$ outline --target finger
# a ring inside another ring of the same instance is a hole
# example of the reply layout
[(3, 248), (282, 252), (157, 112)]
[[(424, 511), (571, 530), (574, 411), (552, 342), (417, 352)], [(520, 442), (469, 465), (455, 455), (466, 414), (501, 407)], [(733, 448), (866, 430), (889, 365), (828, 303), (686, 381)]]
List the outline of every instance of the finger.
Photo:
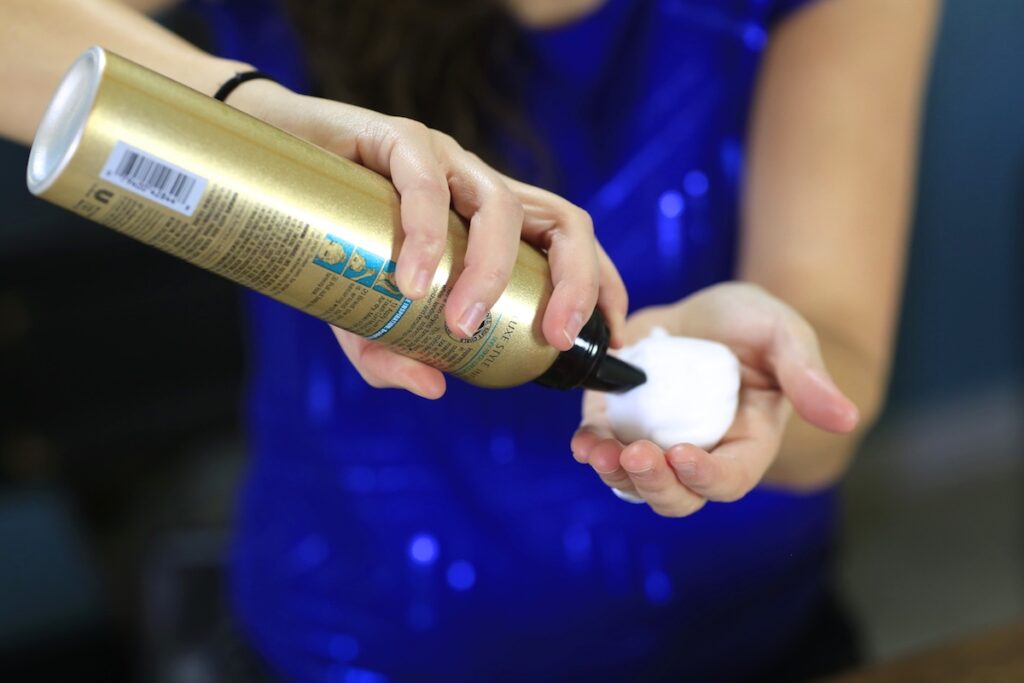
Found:
[[(618, 444), (621, 451), (622, 445), (608, 427), (602, 425), (582, 424), (574, 434), (571, 441), (571, 447), (574, 458), (582, 464), (592, 463), (591, 457), (598, 445), (608, 441), (613, 441)], [(617, 466), (617, 460), (612, 462), (612, 455), (608, 455), (607, 467)]]
[(590, 465), (607, 486), (629, 493), (636, 493), (635, 489), (629, 475), (620, 465), (620, 457), (624, 446), (617, 439), (605, 439), (598, 443), (591, 452)]
[(828, 373), (813, 329), (793, 311), (791, 315), (784, 315), (777, 326), (773, 342), (773, 350), (769, 357), (780, 386), (798, 414), (809, 423), (823, 429), (838, 433), (847, 433), (855, 428), (859, 419), (859, 410), (841, 391)]
[(546, 250), (554, 289), (544, 314), (542, 328), (547, 341), (560, 350), (569, 350), (597, 305), (599, 288), (601, 283), (597, 245), (590, 216), (585, 211), (550, 192), (509, 179), (509, 185), (523, 203), (527, 218), (523, 225), (523, 238), (536, 246)]
[(590, 217), (583, 213), (571, 212), (561, 219), (557, 227), (552, 228), (546, 235), (549, 265), (554, 288), (543, 317), (542, 327), (547, 341), (560, 350), (569, 350), (596, 307), (600, 288), (600, 270)]
[(435, 147), (431, 131), (420, 123), (404, 119), (394, 119), (391, 137), (386, 141), (387, 171), (400, 196), (400, 209), (402, 229), (404, 236), (396, 267), (396, 283), (404, 295), (412, 299), (420, 298), (429, 292), (434, 275), (445, 248), (449, 218), (450, 196), (445, 160)]
[(637, 493), (644, 498), (655, 512), (665, 517), (681, 517), (691, 515), (704, 506), (705, 499), (697, 495), (682, 484), (668, 464), (662, 449), (648, 441), (639, 441), (631, 444), (623, 450), (620, 459), (621, 466), (628, 474)]
[(361, 377), (371, 386), (378, 388), (402, 388), (424, 398), (431, 399), (438, 399), (445, 393), (446, 383), (443, 373), (438, 370), (413, 359), (400, 355), (381, 345), (370, 342), (354, 334), (332, 326), (332, 330), (341, 347)]
[(625, 333), (626, 317), (628, 310), (628, 294), (621, 276), (599, 241), (597, 244), (599, 271), (598, 307), (602, 310), (608, 324), (610, 337), (609, 345), (613, 348), (620, 348), (625, 342)]
[(591, 452), (596, 445), (603, 440), (615, 438), (606, 415), (606, 401), (603, 395), (594, 391), (585, 391), (583, 395), (580, 426), (574, 434), (571, 441), (571, 448), (575, 459), (581, 463), (587, 463)]
[(475, 156), (464, 151), (450, 141), (453, 199), (456, 210), (462, 215), (471, 216), (467, 247), (462, 271), (453, 287), (446, 304), (445, 315), (449, 328), (464, 338), (471, 337), (506, 288), (517, 258), (523, 223), (523, 206), (497, 173), (492, 170)]
[(579, 462), (584, 464), (590, 462), (590, 455), (598, 444), (604, 441), (616, 438), (609, 429), (596, 425), (582, 424), (574, 434), (571, 440), (571, 448), (574, 458)]
[(713, 501), (733, 502), (742, 498), (760, 482), (776, 457), (790, 409), (785, 401), (780, 399), (774, 391), (748, 390), (743, 391), (740, 408), (736, 419), (722, 443), (710, 452), (691, 444), (674, 445), (667, 453), (667, 460), (681, 483), (696, 494)]

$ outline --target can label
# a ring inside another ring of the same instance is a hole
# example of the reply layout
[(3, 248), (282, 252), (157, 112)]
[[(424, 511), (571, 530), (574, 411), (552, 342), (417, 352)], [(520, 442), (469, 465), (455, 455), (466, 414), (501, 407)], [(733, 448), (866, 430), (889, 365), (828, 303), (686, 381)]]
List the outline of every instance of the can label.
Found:
[[(450, 289), (446, 284), (434, 286), (413, 313), (413, 302), (402, 295), (394, 280), (395, 261), (278, 211), (234, 189), (206, 179), (132, 145), (119, 141), (108, 157), (98, 183), (89, 188), (72, 210), (103, 224), (367, 338), (387, 342), (402, 349), (404, 354), (468, 379), (479, 376), (496, 345), (495, 331), (503, 315), (489, 315), (470, 339), (455, 338), (443, 324), (443, 311)], [(126, 191), (120, 193), (107, 182)]]
[[(112, 183), (127, 190), (122, 192), (102, 181), (112, 182), (104, 172), (100, 182), (89, 188), (72, 210), (183, 259), (359, 334), (379, 339), (390, 333), (410, 306), (393, 282), (394, 262), (336, 237), (248, 197), (235, 189), (203, 180), (206, 190), (189, 217), (184, 215), (184, 199), (157, 200), (149, 193), (170, 191), (148, 189), (140, 182)], [(124, 156), (124, 165), (138, 164), (137, 157)], [(165, 203), (177, 200), (181, 206), (169, 212)]]

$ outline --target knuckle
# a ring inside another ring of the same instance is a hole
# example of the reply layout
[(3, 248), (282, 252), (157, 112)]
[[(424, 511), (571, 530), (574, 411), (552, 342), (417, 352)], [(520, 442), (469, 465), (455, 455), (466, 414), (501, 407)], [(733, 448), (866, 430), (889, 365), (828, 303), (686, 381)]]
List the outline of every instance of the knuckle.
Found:
[(393, 117), (391, 121), (392, 127), (395, 132), (404, 135), (409, 135), (424, 138), (428, 137), (430, 130), (426, 125), (418, 121), (404, 117)]
[(557, 224), (544, 231), (542, 243), (549, 250), (555, 250), (565, 243), (569, 238), (562, 226)]
[(438, 200), (446, 203), (450, 201), (450, 191), (449, 186), (440, 170), (436, 174), (426, 173), (416, 182), (416, 188), (423, 193), (435, 196)]
[(444, 239), (445, 233), (441, 230), (435, 227), (421, 226), (412, 236), (410, 242), (414, 250), (414, 253), (421, 258), (433, 258), (440, 255), (444, 247)]
[(433, 271), (432, 276), (436, 275), (436, 271), (439, 266), (444, 254), (444, 243), (435, 239), (429, 239), (420, 244), (418, 244), (414, 247), (416, 256), (415, 260), (421, 269), (425, 269)]
[(465, 156), (468, 162), (472, 164), (477, 165), (487, 166), (486, 162), (476, 153), (459, 147), (461, 151)]
[(517, 235), (521, 232), (523, 219), (525, 214), (523, 205), (519, 198), (514, 195), (511, 191), (504, 189), (497, 195), (497, 206), (504, 216), (507, 218), (509, 226), (514, 230)]
[(565, 211), (566, 223), (574, 229), (583, 231), (587, 235), (594, 235), (594, 230), (593, 221), (591, 215), (584, 209), (576, 205), (567, 203)]
[(449, 154), (456, 152), (463, 151), (458, 142), (449, 134), (433, 129), (428, 129), (428, 131), (435, 149), (442, 151)]
[(511, 268), (502, 263), (495, 263), (477, 269), (475, 276), (490, 290), (499, 291), (505, 287), (511, 274)]

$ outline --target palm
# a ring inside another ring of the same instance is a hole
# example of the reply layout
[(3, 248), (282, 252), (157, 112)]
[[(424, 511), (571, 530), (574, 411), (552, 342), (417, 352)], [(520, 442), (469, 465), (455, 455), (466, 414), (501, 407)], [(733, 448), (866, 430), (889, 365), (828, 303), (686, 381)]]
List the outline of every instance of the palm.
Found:
[(684, 443), (665, 450), (648, 441), (621, 443), (612, 432), (603, 395), (589, 391), (584, 395), (582, 423), (573, 440), (573, 451), (578, 460), (589, 463), (609, 486), (641, 496), (658, 512), (672, 516), (690, 515), (708, 500), (736, 501), (758, 483), (775, 458), (794, 403), (801, 416), (814, 425), (831, 431), (848, 432), (856, 423), (856, 410), (825, 375), (813, 330), (791, 309), (756, 287), (734, 283), (708, 288), (674, 305), (644, 309), (630, 317), (625, 331), (628, 343), (646, 336), (654, 326), (662, 326), (673, 335), (699, 337), (725, 343), (741, 361), (741, 386), (736, 419), (719, 444), (709, 451)]

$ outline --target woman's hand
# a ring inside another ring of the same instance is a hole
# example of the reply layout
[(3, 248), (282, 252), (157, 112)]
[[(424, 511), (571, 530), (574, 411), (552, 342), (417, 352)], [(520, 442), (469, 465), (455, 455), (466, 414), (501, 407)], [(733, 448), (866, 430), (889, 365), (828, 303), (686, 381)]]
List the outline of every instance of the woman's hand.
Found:
[(701, 291), (673, 305), (644, 309), (631, 316), (626, 327), (627, 344), (645, 337), (654, 326), (664, 327), (670, 334), (714, 340), (728, 345), (741, 361), (741, 387), (736, 419), (720, 443), (708, 452), (690, 444), (679, 444), (665, 451), (646, 439), (625, 445), (610, 430), (602, 394), (588, 391), (584, 396), (582, 424), (572, 439), (573, 456), (581, 463), (589, 463), (608, 486), (642, 498), (661, 516), (680, 517), (697, 512), (708, 500), (726, 502), (736, 501), (756, 486), (779, 456), (779, 446), (793, 407), (807, 423), (835, 433), (851, 432), (859, 420), (857, 409), (834, 384), (824, 365), (814, 331), (806, 321), (790, 307), (757, 286), (741, 283), (725, 283)]
[[(464, 270), (453, 287), (444, 312), (449, 329), (469, 338), (507, 286), (521, 238), (547, 251), (555, 290), (544, 313), (542, 329), (549, 344), (567, 351), (597, 304), (602, 308), (612, 331), (613, 346), (621, 343), (627, 302), (625, 290), (617, 271), (594, 237), (592, 224), (586, 212), (551, 193), (504, 177), (447, 136), (410, 120), (388, 116), (342, 103), (298, 95), (269, 81), (253, 81), (242, 86), (228, 99), (230, 104), (328, 150), (362, 164), (390, 178), (401, 196), (401, 222), (406, 237), (397, 261), (396, 282), (404, 295), (414, 300), (427, 294), (445, 247), (449, 206), (468, 219), (471, 226)], [(427, 398), (440, 398), (446, 387), (442, 372), (343, 330), (333, 328), (340, 345), (365, 380), (374, 387), (400, 387)]]

